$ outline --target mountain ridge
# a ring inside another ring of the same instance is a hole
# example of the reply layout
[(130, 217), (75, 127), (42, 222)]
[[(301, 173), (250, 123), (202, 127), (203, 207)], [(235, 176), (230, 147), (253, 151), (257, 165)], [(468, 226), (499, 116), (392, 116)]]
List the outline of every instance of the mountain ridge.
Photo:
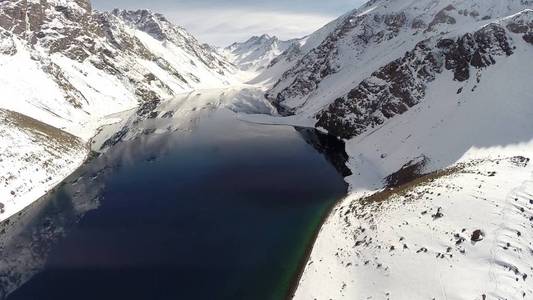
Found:
[(261, 73), (274, 59), (286, 51), (294, 45), (298, 44), (304, 39), (299, 39), (281, 40), (277, 37), (266, 34), (259, 36), (254, 36), (243, 42), (236, 42), (221, 50), (221, 53), (226, 56), (228, 60), (232, 61), (236, 65), (243, 71), (253, 72), (255, 74)]
[[(3, 66), (0, 77), (12, 100), (1, 104), (6, 108), (27, 114), (35, 118), (87, 138), (94, 132), (94, 124), (87, 133), (82, 129), (105, 114), (135, 107), (139, 102), (156, 101), (195, 89), (235, 84), (239, 80), (232, 78), (235, 68), (212, 49), (200, 43), (182, 28), (175, 26), (160, 14), (155, 14), (147, 10), (102, 12), (93, 11), (89, 1), (73, 1), (63, 5), (61, 1), (52, 0), (37, 2), (22, 0), (17, 2), (7, 1), (1, 2), (0, 24), (4, 57)], [(27, 98), (35, 98), (39, 92), (19, 78), (12, 78), (14, 69), (27, 68), (22, 72), (43, 77), (40, 82), (48, 82), (48, 93), (40, 93), (38, 104)], [(27, 90), (28, 96), (23, 98), (16, 94), (20, 90)], [(109, 109), (102, 110), (106, 105)], [(131, 21), (136, 18), (137, 23)]]
[[(531, 6), (532, 2), (516, 0), (502, 6), (499, 1), (448, 1), (440, 2), (424, 1), (418, 2), (372, 1), (332, 22), (331, 28), (321, 35), (321, 40), (317, 45), (303, 54), (296, 64), (291, 64), (266, 95), (289, 111), (298, 112), (303, 105), (315, 112), (331, 100), (340, 96), (340, 90), (348, 91), (372, 72), (391, 61), (400, 57), (407, 51), (412, 50), (417, 43), (435, 34), (455, 35), (454, 30), (460, 35), (462, 31), (475, 31), (475, 25), (489, 23), (495, 18), (490, 15), (505, 16), (511, 15)], [(368, 51), (372, 45), (372, 51), (379, 49), (387, 49), (378, 55)], [(338, 82), (342, 87), (336, 88), (334, 81)], [(366, 64), (372, 61), (371, 65), (361, 65), (362, 61)], [(359, 69), (355, 74), (349, 70)]]

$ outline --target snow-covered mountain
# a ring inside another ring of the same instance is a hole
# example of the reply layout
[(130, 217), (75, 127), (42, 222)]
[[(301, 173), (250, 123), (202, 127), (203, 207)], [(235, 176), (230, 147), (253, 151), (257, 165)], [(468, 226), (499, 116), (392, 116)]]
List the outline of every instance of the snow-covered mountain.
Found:
[(275, 36), (265, 34), (260, 36), (254, 36), (244, 42), (237, 42), (223, 49), (222, 52), (225, 56), (242, 70), (257, 73), (267, 68), (274, 59), (294, 45), (298, 45), (302, 41), (299, 39), (295, 39), (284, 41)]
[(455, 1), (372, 1), (332, 22), (309, 37), (300, 52), (295, 61), (293, 52), (286, 53), (276, 60), (282, 64), (277, 67), (286, 70), (268, 94), (269, 98), (277, 102), (288, 111), (316, 113), (337, 98), (344, 96), (378, 69), (395, 60), (403, 57), (406, 52), (414, 50), (417, 44), (432, 38), (455, 38), (468, 33), (472, 34), (485, 25), (495, 21), (504, 16), (510, 16), (532, 6), (531, 2), (526, 0), (496, 1), (477, 1), (473, 0)]
[(202, 45), (182, 28), (172, 24), (161, 15), (146, 10), (130, 11), (97, 12), (92, 10), (89, 0), (62, 1), (58, 0), (35, 1), (23, 0), (0, 2), (0, 83), (2, 87), (4, 100), (0, 102), (1, 107), (22, 113), (85, 138), (92, 136), (98, 119), (108, 113), (134, 107), (140, 102), (155, 101), (171, 97), (175, 94), (195, 89), (225, 86), (237, 82), (232, 77), (234, 67), (209, 46)]
[[(107, 13), (94, 12), (86, 0), (0, 0), (0, 151), (0, 200), (0, 221), (32, 201), (28, 195), (42, 194), (83, 161), (88, 152), (82, 144), (93, 135), (105, 115), (137, 106), (134, 118), (117, 123), (117, 130), (127, 121), (162, 118), (177, 126), (180, 116), (197, 113), (196, 94), (174, 102), (161, 101), (183, 91), (233, 85), (237, 68), (259, 74), (251, 83), (269, 85), (268, 98), (286, 118), (254, 115), (242, 118), (256, 121), (314, 126), (344, 139), (348, 156), (350, 195), (336, 206), (322, 228), (294, 296), (298, 299), (527, 299), (533, 297), (533, 136), (533, 0), (374, 0), (346, 14), (305, 38), (284, 42), (269, 36), (255, 37), (219, 52), (197, 41), (182, 28), (173, 25), (162, 16), (148, 11), (115, 11)], [(254, 92), (231, 104), (255, 112), (270, 111), (268, 105), (253, 105)], [(136, 138), (142, 131), (109, 132), (101, 146), (106, 147), (115, 140)], [(219, 97), (239, 98), (236, 93), (210, 91)], [(50, 128), (44, 122), (68, 132)]]
[(266, 118), (262, 121), (312, 125), (344, 139), (350, 158), (348, 164), (353, 174), (346, 179), (350, 185), (350, 196), (337, 205), (321, 230), (295, 295), (295, 299), (526, 299), (532, 297), (533, 259), (533, 170), (530, 161), (533, 157), (533, 87), (529, 83), (533, 75), (533, 0), (454, 0), (434, 1), (372, 0), (358, 9), (351, 11), (310, 36), (299, 47), (279, 55), (259, 77), (262, 81), (271, 78), (275, 83), (266, 95), (287, 118)]
[(162, 101), (178, 94), (198, 89), (230, 86), (239, 82), (233, 75), (238, 70), (214, 49), (200, 43), (181, 27), (173, 25), (162, 15), (146, 10), (101, 12), (93, 11), (89, 0), (0, 0), (0, 147), (3, 151), (0, 155), (0, 220), (4, 220), (37, 199), (67, 176), (83, 162), (89, 151), (85, 144), (103, 124), (104, 116), (136, 107), (155, 106)]

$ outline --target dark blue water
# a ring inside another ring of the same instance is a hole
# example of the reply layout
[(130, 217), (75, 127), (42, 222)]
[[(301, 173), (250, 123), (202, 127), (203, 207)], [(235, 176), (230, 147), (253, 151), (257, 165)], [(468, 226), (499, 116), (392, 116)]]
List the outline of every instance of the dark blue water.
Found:
[(44, 268), (7, 298), (11, 300), (26, 299), (47, 300), (104, 299), (281, 299), (285, 297), (315, 230), (327, 209), (345, 194), (346, 187), (342, 177), (331, 164), (292, 127), (255, 125), (239, 121), (223, 113), (203, 116), (190, 131), (142, 135), (133, 140), (119, 142), (104, 154), (94, 159), (75, 174), (47, 200), (33, 223), (27, 226), (27, 233), (39, 224), (61, 229), (62, 235), (42, 244), (46, 258)]

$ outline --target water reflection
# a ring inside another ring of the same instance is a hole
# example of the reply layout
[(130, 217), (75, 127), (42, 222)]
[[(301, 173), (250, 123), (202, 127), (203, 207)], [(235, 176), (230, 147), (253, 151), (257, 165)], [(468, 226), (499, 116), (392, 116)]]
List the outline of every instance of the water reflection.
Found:
[[(342, 174), (346, 174), (342, 144), (310, 129), (297, 128), (305, 143), (293, 129), (283, 126), (261, 126), (237, 121), (234, 112), (271, 113), (273, 109), (252, 90), (225, 90), (190, 94), (167, 102), (149, 104), (139, 109), (109, 117), (116, 123), (105, 127), (93, 141), (94, 158), (66, 180), (62, 186), (1, 226), (0, 243), (0, 300), (27, 282), (12, 298), (24, 299), (32, 295), (41, 295), (41, 299), (61, 299), (76, 287), (76, 282), (93, 280), (101, 288), (112, 292), (131, 285), (129, 298), (191, 297), (209, 299), (215, 295), (228, 299), (243, 298), (266, 299), (280, 297), (290, 277), (303, 250), (298, 248), (309, 238), (310, 227), (329, 205), (344, 194), (346, 187), (341, 177), (308, 146), (312, 145), (325, 155)], [(153, 286), (135, 286), (135, 282), (150, 272), (166, 275)], [(77, 299), (89, 299), (95, 296), (88, 292)], [(113, 287), (105, 287), (105, 277), (114, 283)], [(53, 287), (59, 277), (64, 288)], [(166, 295), (142, 294), (158, 290)]]

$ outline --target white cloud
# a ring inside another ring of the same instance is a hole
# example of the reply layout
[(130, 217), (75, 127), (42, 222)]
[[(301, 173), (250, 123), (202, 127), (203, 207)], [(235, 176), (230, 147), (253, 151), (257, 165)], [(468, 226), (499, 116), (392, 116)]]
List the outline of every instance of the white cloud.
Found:
[(243, 41), (254, 35), (260, 35), (264, 33), (272, 34), (284, 39), (302, 37), (318, 29), (336, 17), (316, 14), (273, 11), (260, 11), (247, 9), (229, 8), (224, 9), (218, 8), (188, 8), (184, 10), (163, 11), (163, 13), (173, 22), (184, 27), (200, 40), (218, 46), (225, 46), (237, 41)]

